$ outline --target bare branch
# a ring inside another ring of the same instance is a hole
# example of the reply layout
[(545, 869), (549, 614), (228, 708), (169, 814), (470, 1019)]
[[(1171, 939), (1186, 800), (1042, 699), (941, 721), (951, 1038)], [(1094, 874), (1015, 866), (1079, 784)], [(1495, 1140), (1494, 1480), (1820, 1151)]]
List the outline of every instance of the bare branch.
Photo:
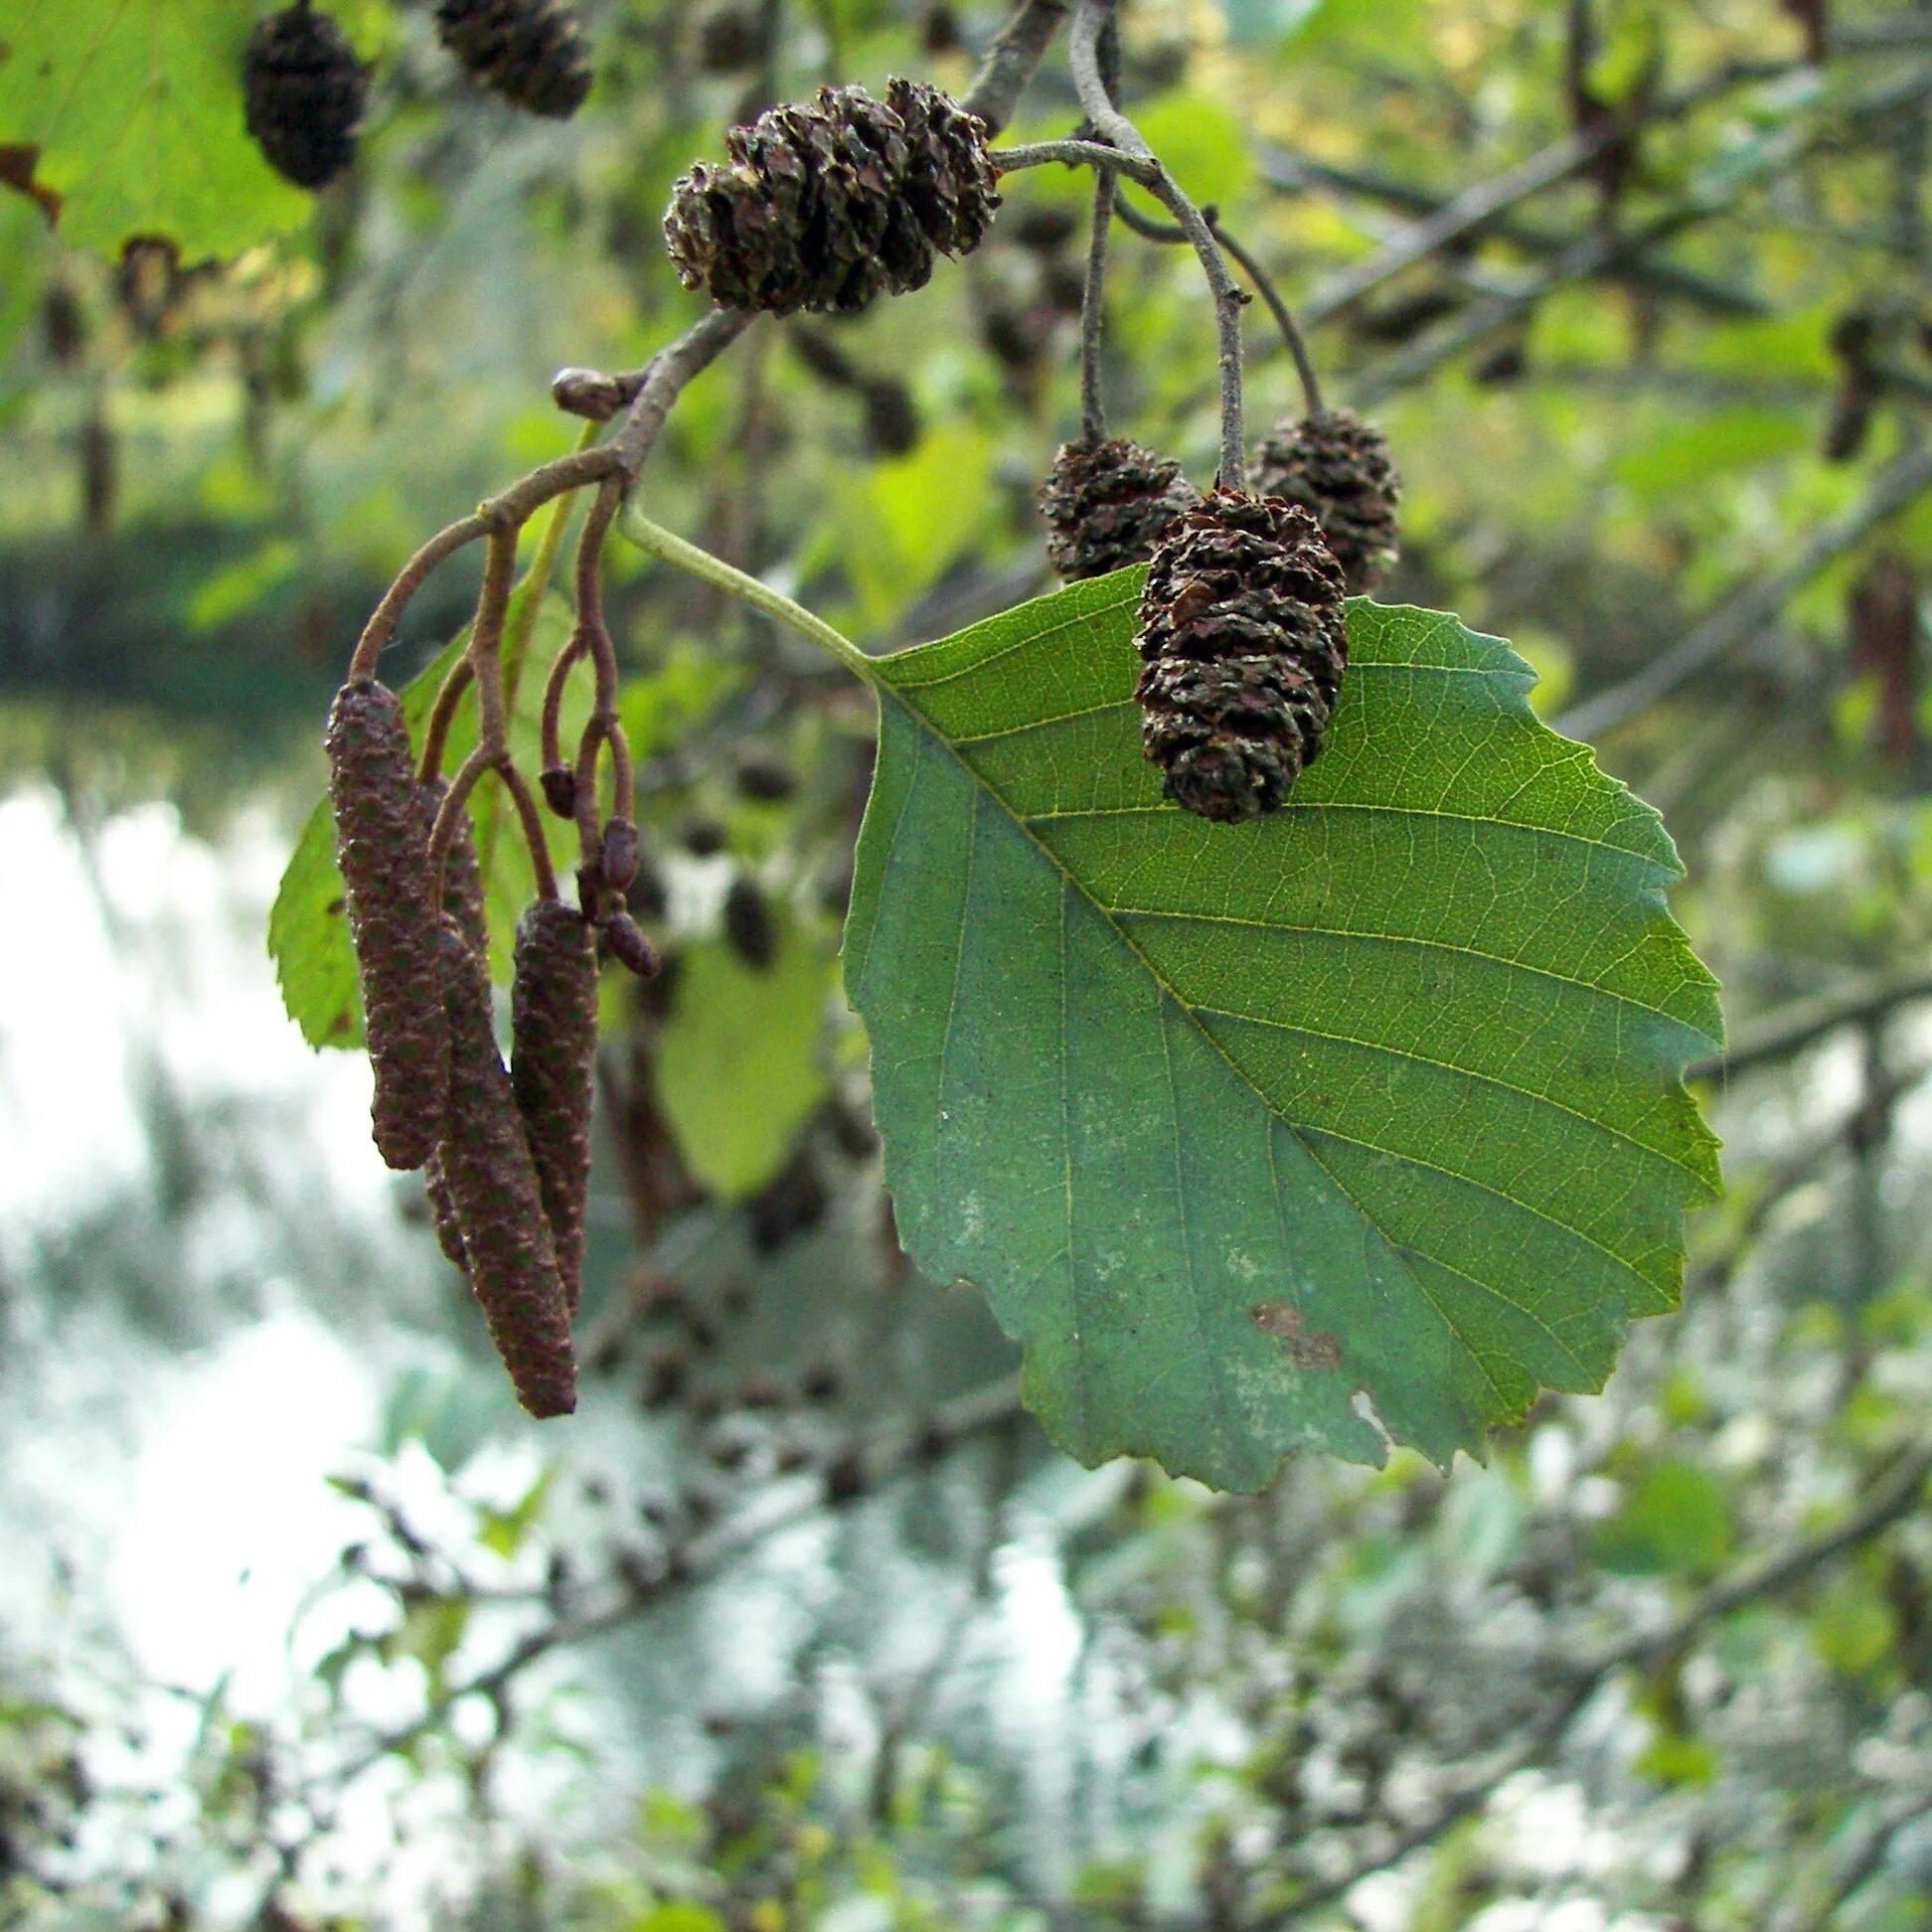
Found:
[(1556, 721), (1556, 728), (1569, 736), (1593, 739), (1623, 724), (1763, 631), (1795, 591), (1932, 486), (1932, 445), (1923, 445), (1900, 456), (1878, 476), (1864, 502), (1822, 528), (1786, 567), (1749, 580), (1687, 637), (1629, 678), (1570, 709)]
[(1245, 299), (1233, 280), (1218, 242), (1192, 199), (1183, 191), (1131, 121), (1114, 104), (1104, 75), (1100, 44), (1112, 19), (1116, 0), (1080, 0), (1070, 36), (1070, 61), (1083, 111), (1102, 142), (1149, 166), (1143, 182), (1185, 231), (1200, 260), (1214, 303), (1217, 330), (1220, 401), (1220, 456), (1217, 479), (1224, 488), (1242, 490), (1246, 483), (1245, 437), (1242, 416), (1240, 312)]
[(1875, 975), (1781, 1006), (1741, 1033), (1724, 1053), (1693, 1062), (1688, 1070), (1690, 1078), (1728, 1079), (1751, 1067), (1786, 1060), (1828, 1034), (1846, 1026), (1883, 1018), (1899, 1006), (1932, 997), (1932, 971)]
[(992, 133), (1005, 127), (1067, 11), (1066, 0), (1022, 0), (989, 48), (978, 75), (961, 97), (961, 105), (984, 120)]

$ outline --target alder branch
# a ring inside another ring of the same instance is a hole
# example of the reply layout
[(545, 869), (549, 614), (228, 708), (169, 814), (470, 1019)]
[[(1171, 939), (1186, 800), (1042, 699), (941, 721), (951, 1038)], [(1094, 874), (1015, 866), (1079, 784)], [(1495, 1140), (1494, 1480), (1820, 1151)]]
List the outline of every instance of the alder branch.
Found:
[[(1829, 146), (1841, 119), (1876, 120), (1922, 101), (1932, 90), (1932, 74), (1921, 72), (1818, 120), (1786, 142), (1767, 142), (1748, 165), (1739, 164), (1724, 181), (1722, 193), (1694, 192), (1625, 235), (1611, 236), (1597, 230), (1567, 244), (1539, 277), (1472, 306), (1450, 324), (1423, 337), (1407, 350), (1378, 365), (1355, 387), (1357, 402), (1365, 407), (1418, 382), (1461, 351), (1522, 317), (1557, 288), (1611, 272), (1626, 256), (1638, 256), (1691, 227), (1732, 212), (1746, 190), (1789, 170), (1801, 157)], [(1303, 312), (1325, 318), (1337, 312), (1319, 291)]]
[[(1449, 204), (1447, 199), (1428, 190), (1357, 167), (1347, 167), (1265, 146), (1256, 156), (1264, 180), (1279, 190), (1359, 196), (1417, 217), (1433, 216)], [(1765, 298), (1660, 256), (1634, 252), (1605, 265), (1607, 274), (1680, 297), (1708, 312), (1730, 318), (1762, 318), (1774, 312)], [(1489, 223), (1484, 231), (1535, 255), (1549, 256), (1568, 246), (1571, 239), (1554, 229), (1508, 214)], [(1434, 264), (1480, 295), (1507, 293), (1495, 276), (1480, 274), (1447, 252)], [(1339, 312), (1323, 305), (1319, 290), (1300, 307), (1311, 327)]]
[(1246, 299), (1233, 281), (1219, 243), (1199, 211), (1132, 122), (1115, 106), (1105, 77), (1100, 44), (1113, 19), (1117, 0), (1079, 0), (1070, 37), (1070, 67), (1083, 110), (1101, 144), (1141, 161), (1145, 171), (1139, 178), (1184, 229), (1201, 262), (1213, 301), (1217, 331), (1220, 402), (1220, 457), (1216, 478), (1222, 487), (1239, 491), (1246, 486), (1246, 458), (1242, 412), (1240, 311)]
[(988, 49), (978, 74), (961, 97), (961, 105), (984, 120), (994, 134), (1005, 127), (1066, 14), (1068, 0), (1022, 0)]
[(353, 1782), (388, 1754), (403, 1750), (436, 1729), (460, 1700), (473, 1695), (499, 1696), (518, 1675), (545, 1656), (620, 1628), (670, 1596), (710, 1580), (762, 1540), (829, 1508), (845, 1507), (869, 1495), (888, 1479), (948, 1452), (964, 1441), (1006, 1427), (1023, 1413), (1018, 1376), (1007, 1376), (938, 1405), (923, 1420), (886, 1426), (825, 1456), (816, 1468), (766, 1491), (763, 1501), (710, 1530), (669, 1541), (660, 1551), (641, 1551), (620, 1566), (620, 1576), (604, 1600), (559, 1616), (523, 1637), (498, 1661), (443, 1689), (408, 1722), (377, 1737), (330, 1774), (337, 1788)]
[(1612, 116), (1590, 123), (1500, 173), (1457, 194), (1364, 261), (1336, 272), (1300, 305), (1310, 321), (1337, 315), (1397, 275), (1460, 241), (1490, 227), (1518, 205), (1583, 173), (1612, 145), (1634, 132), (1680, 120), (1741, 86), (1785, 78), (1809, 66), (1804, 60), (1729, 64), (1681, 91), (1656, 102), (1634, 127)]
[(1763, 631), (1795, 591), (1932, 486), (1932, 444), (1907, 451), (1878, 476), (1862, 504), (1823, 527), (1785, 568), (1750, 579), (1684, 639), (1630, 677), (1572, 708), (1555, 721), (1555, 728), (1569, 736), (1594, 739), (1622, 724)]
[[(1302, 332), (1272, 278), (1259, 261), (1221, 223), (1217, 209), (1209, 204), (1202, 209), (1204, 220), (1220, 244), (1247, 276), (1275, 321), (1283, 343), (1295, 364), (1304, 397), (1305, 414), (1318, 418), (1325, 413), (1320, 382)], [(1141, 238), (1166, 244), (1187, 242), (1187, 235), (1178, 225), (1159, 222), (1141, 213), (1124, 200), (1117, 203), (1115, 211), (1124, 225)]]
[(1828, 1034), (1846, 1026), (1883, 1018), (1899, 1006), (1932, 997), (1932, 971), (1872, 975), (1781, 1006), (1743, 1031), (1723, 1052), (1691, 1062), (1687, 1077), (1723, 1080), (1760, 1065), (1787, 1060)]

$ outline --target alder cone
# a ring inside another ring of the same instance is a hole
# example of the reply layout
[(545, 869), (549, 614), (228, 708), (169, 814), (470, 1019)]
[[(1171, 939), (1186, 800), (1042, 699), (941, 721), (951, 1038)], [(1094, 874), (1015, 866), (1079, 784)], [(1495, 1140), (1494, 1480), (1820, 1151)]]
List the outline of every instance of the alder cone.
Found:
[(1300, 771), (1320, 753), (1347, 659), (1343, 575), (1309, 513), (1287, 503), (1219, 488), (1185, 514), (1156, 550), (1142, 596), (1138, 645), (1145, 664), (1137, 687), (1146, 755), (1165, 771), (1164, 794), (1183, 808), (1217, 822), (1239, 821), (1281, 806)]
[(449, 1076), (449, 1044), (428, 864), (427, 837), (402, 708), (395, 693), (373, 679), (359, 679), (337, 692), (326, 734), (337, 849), (356, 953), (374, 1080), (373, 1135), (386, 1164), (401, 1170), (420, 1168), (441, 1136)]
[(323, 187), (347, 168), (354, 156), (357, 133), (366, 103), (368, 75), (343, 32), (330, 16), (302, 3), (260, 20), (247, 41), (242, 66), (245, 127), (273, 168), (296, 186), (313, 190)]
[(1094, 443), (1072, 442), (1060, 447), (1040, 492), (1040, 505), (1048, 527), (1047, 560), (1063, 580), (1079, 580), (1150, 561), (1156, 545), (1186, 510), (1201, 501), (1200, 494), (1186, 479), (1178, 463), (1123, 438)]
[(728, 888), (723, 907), (723, 924), (727, 941), (742, 963), (756, 971), (768, 970), (775, 960), (779, 936), (767, 896), (755, 881), (740, 875)]
[(480, 84), (526, 112), (565, 120), (579, 109), (590, 88), (592, 77), (582, 32), (572, 13), (549, 0), (440, 0), (436, 8), (437, 36), (455, 59)]
[(474, 1292), (523, 1407), (539, 1419), (570, 1412), (575, 1404), (575, 1366), (564, 1290), (536, 1168), (509, 1076), (496, 1046), (487, 963), (465, 943), (454, 921), (445, 917), (438, 932), (451, 1051), (447, 1130), (438, 1155)]
[(539, 898), (524, 912), (517, 935), (512, 1001), (513, 1031), (512, 1084), (536, 1171), (568, 1311), (574, 1315), (580, 1304), (597, 1023), (598, 968), (593, 928), (577, 910), (555, 898)]
[(726, 133), (727, 164), (699, 163), (676, 183), (664, 223), (667, 247), (687, 288), (704, 286), (723, 307), (780, 312), (860, 310), (882, 293), (901, 294), (925, 285), (938, 252), (958, 255), (978, 246), (997, 204), (984, 124), (930, 85), (894, 79), (883, 103), (858, 86), (821, 87), (815, 104), (785, 103)]
[(1259, 495), (1278, 498), (1307, 510), (1316, 520), (1343, 573), (1347, 590), (1356, 595), (1369, 590), (1397, 552), (1400, 484), (1382, 432), (1346, 410), (1332, 410), (1285, 427), (1260, 445), (1252, 469), (1252, 484)]

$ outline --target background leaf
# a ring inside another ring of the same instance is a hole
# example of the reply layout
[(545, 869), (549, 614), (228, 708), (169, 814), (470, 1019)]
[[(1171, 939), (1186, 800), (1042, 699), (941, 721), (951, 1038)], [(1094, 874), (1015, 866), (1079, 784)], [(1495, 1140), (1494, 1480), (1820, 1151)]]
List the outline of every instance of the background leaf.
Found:
[(929, 1275), (976, 1280), (1027, 1352), (1026, 1396), (1055, 1440), (1085, 1462), (1136, 1452), (1223, 1488), (1257, 1488), (1301, 1444), (1373, 1462), (1386, 1433), (1442, 1462), (1524, 1412), (1539, 1386), (1593, 1389), (1607, 1376), (1629, 1318), (1674, 1307), (1682, 1275), (1682, 1208), (1716, 1189), (1715, 1145), (1681, 1083), (1684, 1066), (1721, 1035), (1715, 991), (1663, 902), (1677, 857), (1656, 815), (1533, 717), (1523, 661), (1447, 614), (1353, 603), (1351, 664), (1327, 752), (1278, 815), (1218, 828), (1165, 805), (1138, 743), (1132, 633), (1140, 573), (1127, 571), (1039, 600), (946, 640), (881, 661), (882, 745), (847, 933), (847, 987), (869, 1027), (887, 1173), (908, 1249)]
[(311, 198), (274, 175), (244, 130), (240, 73), (242, 50), (255, 13), (229, 0), (12, 0), (4, 38), (9, 51), (0, 66), (0, 143), (39, 148), (35, 182), (61, 196), (60, 234), (67, 242), (113, 255), (133, 236), (171, 240), (187, 261), (233, 255), (307, 219)]
[(774, 1176), (790, 1154), (797, 1133), (828, 1089), (821, 1048), (829, 984), (828, 962), (808, 932), (778, 913), (781, 942), (768, 969), (754, 970), (722, 940), (698, 942), (685, 950), (658, 1056), (659, 1090), (687, 1163), (704, 1186), (730, 1202), (749, 1197)]

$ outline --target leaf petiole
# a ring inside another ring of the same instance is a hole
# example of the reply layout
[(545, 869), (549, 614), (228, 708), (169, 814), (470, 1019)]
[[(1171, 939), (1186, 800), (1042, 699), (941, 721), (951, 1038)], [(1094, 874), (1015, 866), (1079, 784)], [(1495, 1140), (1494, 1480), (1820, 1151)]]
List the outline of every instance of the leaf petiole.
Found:
[(877, 687), (879, 680), (876, 664), (857, 645), (819, 617), (769, 585), (650, 521), (634, 499), (623, 508), (617, 529), (632, 545), (722, 589), (786, 624), (815, 643), (868, 685)]

